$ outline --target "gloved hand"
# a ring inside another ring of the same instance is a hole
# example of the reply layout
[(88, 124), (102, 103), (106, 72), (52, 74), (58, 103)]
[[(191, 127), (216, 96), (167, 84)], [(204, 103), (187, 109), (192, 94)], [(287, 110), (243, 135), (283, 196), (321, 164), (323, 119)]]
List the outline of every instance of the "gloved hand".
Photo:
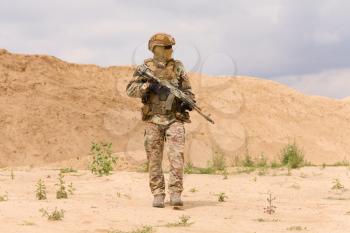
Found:
[(148, 89), (152, 92), (156, 94), (160, 94), (161, 93), (167, 95), (170, 93), (170, 89), (165, 86), (163, 86), (155, 82), (151, 82), (153, 83), (150, 83)]
[(193, 110), (193, 107), (188, 104), (189, 103), (183, 102), (180, 104), (180, 108), (184, 111), (188, 110), (191, 111)]
[(155, 82), (153, 82), (149, 84), (148, 89), (152, 92), (156, 94), (158, 94), (161, 86), (157, 83)]

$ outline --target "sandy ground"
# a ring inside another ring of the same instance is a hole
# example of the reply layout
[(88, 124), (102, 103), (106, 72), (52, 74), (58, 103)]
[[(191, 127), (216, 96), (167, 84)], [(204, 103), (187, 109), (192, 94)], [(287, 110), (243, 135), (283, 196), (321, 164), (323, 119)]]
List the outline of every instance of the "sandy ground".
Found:
[[(181, 210), (175, 210), (167, 204), (166, 209), (151, 208), (152, 196), (149, 190), (147, 173), (127, 172), (114, 172), (111, 176), (97, 177), (86, 170), (80, 170), (75, 173), (67, 173), (64, 179), (67, 184), (72, 182), (77, 191), (67, 199), (56, 200), (55, 196), (58, 171), (54, 169), (24, 168), (18, 168), (13, 171), (14, 179), (11, 179), (11, 173), (9, 169), (0, 171), (0, 195), (8, 194), (8, 200), (0, 202), (0, 232), (13, 233), (53, 233), (57, 232), (92, 233), (106, 233), (112, 230), (120, 230), (127, 233), (144, 225), (152, 226), (155, 232), (197, 232), (204, 233), (223, 232), (227, 233), (236, 232), (293, 232), (295, 228), (302, 232), (309, 232), (342, 233), (350, 231), (350, 192), (346, 188), (350, 187), (349, 168), (345, 167), (307, 167), (292, 171), (291, 175), (287, 175), (287, 170), (270, 170), (267, 175), (259, 176), (257, 172), (249, 173), (230, 174), (226, 180), (222, 175), (185, 175), (184, 206)], [(48, 221), (38, 210), (44, 208), (50, 211), (56, 207), (66, 211), (63, 221)], [(36, 200), (35, 193), (36, 183), (41, 177), (47, 186), (47, 200)], [(277, 199), (273, 203), (276, 207), (276, 212), (272, 215), (263, 212), (267, 204), (268, 191)], [(184, 227), (168, 227), (167, 223), (176, 223), (182, 215), (190, 216), (191, 225)], [(345, 188), (337, 190), (332, 189), (335, 178), (339, 180)], [(217, 193), (224, 192), (227, 197), (225, 202), (218, 202)], [(195, 188), (195, 192), (190, 191)]]

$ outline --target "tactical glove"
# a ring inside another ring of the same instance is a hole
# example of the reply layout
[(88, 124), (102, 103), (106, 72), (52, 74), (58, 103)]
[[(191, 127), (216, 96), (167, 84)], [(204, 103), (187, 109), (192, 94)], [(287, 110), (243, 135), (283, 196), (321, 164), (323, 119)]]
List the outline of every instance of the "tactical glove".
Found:
[(183, 102), (180, 104), (180, 108), (184, 111), (188, 110), (191, 111), (193, 110), (193, 107), (188, 104), (189, 103)]
[(165, 86), (163, 86), (155, 82), (151, 82), (148, 88), (151, 92), (152, 92), (156, 94), (160, 94), (161, 93), (167, 95), (170, 93), (170, 89)]

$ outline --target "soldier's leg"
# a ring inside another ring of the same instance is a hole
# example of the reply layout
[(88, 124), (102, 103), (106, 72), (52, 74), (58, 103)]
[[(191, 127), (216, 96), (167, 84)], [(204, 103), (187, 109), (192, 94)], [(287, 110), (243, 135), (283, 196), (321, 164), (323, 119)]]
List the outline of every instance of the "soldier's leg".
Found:
[(164, 131), (157, 125), (149, 122), (146, 123), (144, 139), (144, 144), (148, 160), (149, 166), (149, 184), (153, 195), (165, 194), (165, 186), (164, 177), (162, 169), (162, 163), (164, 143)]
[(166, 132), (166, 138), (168, 145), (168, 156), (170, 164), (169, 181), (168, 187), (170, 194), (175, 193), (180, 194), (183, 190), (183, 180), (184, 158), (185, 136), (185, 130), (183, 122), (175, 122), (169, 126)]

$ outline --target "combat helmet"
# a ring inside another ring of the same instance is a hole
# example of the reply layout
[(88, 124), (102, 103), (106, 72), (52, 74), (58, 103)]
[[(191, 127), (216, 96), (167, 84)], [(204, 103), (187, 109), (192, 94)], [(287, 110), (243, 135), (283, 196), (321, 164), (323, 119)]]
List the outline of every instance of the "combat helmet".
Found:
[(161, 46), (170, 46), (175, 45), (175, 40), (171, 35), (164, 33), (155, 33), (150, 39), (148, 43), (148, 49), (151, 51), (153, 51), (154, 47), (158, 45)]

